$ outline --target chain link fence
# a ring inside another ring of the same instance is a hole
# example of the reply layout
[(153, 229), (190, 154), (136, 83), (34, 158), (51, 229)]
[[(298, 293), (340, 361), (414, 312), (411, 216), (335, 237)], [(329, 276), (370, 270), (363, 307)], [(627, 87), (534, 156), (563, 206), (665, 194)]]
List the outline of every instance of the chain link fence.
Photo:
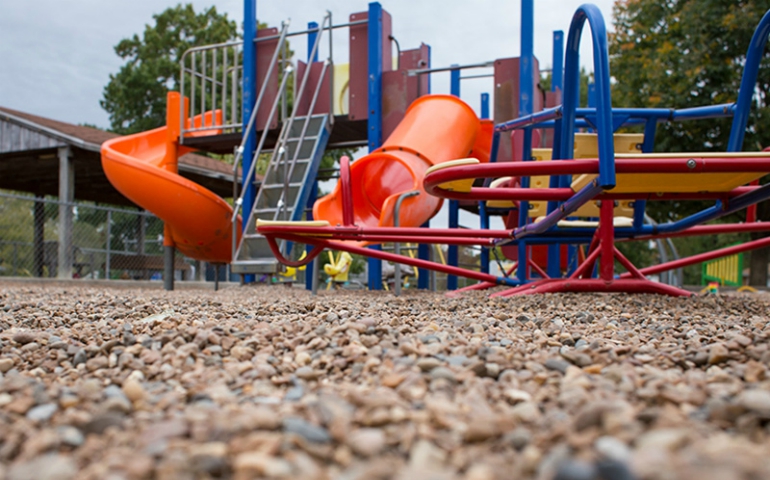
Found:
[[(78, 202), (67, 205), (55, 199), (15, 194), (0, 190), (0, 277), (42, 277), (139, 280), (162, 280), (163, 264), (163, 222), (152, 214), (139, 210), (100, 206), (85, 202)], [(206, 265), (177, 253), (175, 261), (175, 280), (203, 280), (210, 276), (213, 281), (213, 270)], [(69, 230), (71, 241), (67, 241), (67, 234), (61, 230)], [(63, 222), (61, 215), (68, 217)]]

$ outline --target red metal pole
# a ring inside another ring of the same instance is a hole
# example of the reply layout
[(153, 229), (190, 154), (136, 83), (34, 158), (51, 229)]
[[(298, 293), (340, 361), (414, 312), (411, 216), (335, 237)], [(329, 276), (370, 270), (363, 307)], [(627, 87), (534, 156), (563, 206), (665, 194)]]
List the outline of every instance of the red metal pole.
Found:
[(600, 238), (600, 243), (598, 248), (601, 250), (600, 271), (600, 278), (607, 282), (612, 282), (614, 275), (614, 228), (613, 224), (614, 202), (606, 200), (601, 203), (599, 232)]
[[(410, 257), (399, 255), (377, 250), (360, 247), (347, 243), (340, 242), (289, 234), (280, 235), (281, 238), (298, 243), (304, 243), (320, 247), (336, 250), (342, 250), (352, 253), (375, 258), (396, 263), (400, 263), (413, 266), (419, 268), (425, 268), (449, 274), (496, 284), (513, 284), (506, 279), (483, 273)], [(272, 235), (267, 237), (270, 241)]]
[(352, 195), (352, 187), (350, 175), (350, 161), (348, 156), (342, 156), (340, 160), (340, 176), (342, 200), (343, 222), (345, 226), (350, 226), (354, 225), (354, 213)]
[[(700, 263), (710, 260), (768, 246), (770, 246), (770, 237), (761, 239), (734, 246), (721, 249), (676, 260), (658, 265), (645, 268), (638, 270), (644, 275), (649, 275)], [(619, 276), (622, 278), (627, 278), (631, 276), (628, 272)]]

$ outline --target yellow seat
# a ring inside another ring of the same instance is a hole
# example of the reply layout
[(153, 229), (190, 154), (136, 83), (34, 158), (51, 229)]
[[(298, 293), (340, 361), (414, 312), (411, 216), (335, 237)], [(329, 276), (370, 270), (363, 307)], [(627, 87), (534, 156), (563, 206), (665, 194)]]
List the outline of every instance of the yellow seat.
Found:
[[(598, 143), (596, 134), (579, 133), (575, 135), (574, 159), (597, 158), (598, 154)], [(643, 140), (643, 134), (614, 134), (615, 154), (635, 152), (641, 152), (641, 144)], [(617, 202), (614, 212), (615, 217), (633, 217), (633, 200), (622, 200)], [(547, 201), (531, 201), (529, 205), (529, 218), (538, 218), (547, 215)], [(578, 209), (572, 216), (579, 217), (599, 217), (599, 208), (595, 202), (589, 202)], [(537, 161), (546, 161), (551, 160), (552, 150), (547, 148), (532, 148), (532, 157)], [(530, 176), (530, 188), (549, 188), (550, 176)], [(580, 175), (583, 182), (591, 182), (597, 175)], [(572, 189), (578, 192), (579, 188), (575, 188), (575, 181), (573, 183)]]
[[(263, 226), (286, 226), (309, 227), (317, 228), (330, 226), (329, 222), (325, 220), (294, 221), (267, 220), (260, 219), (256, 219), (256, 230)], [(324, 237), (325, 236), (331, 236), (331, 234), (317, 234), (312, 236)], [(299, 235), (312, 235), (307, 233), (302, 233), (290, 232)]]
[[(480, 164), (479, 160), (474, 158), (464, 158), (441, 163), (432, 166), (426, 170), (425, 175), (426, 176), (431, 173), (442, 169), (455, 167), (459, 166)], [(471, 191), (471, 188), (475, 179), (472, 178), (468, 179), (463, 179), (439, 184), (439, 188), (449, 191), (460, 192), (467, 193)]]
[[(511, 208), (515, 207), (514, 201), (502, 200), (487, 200), (487, 206), (491, 208)], [(496, 188), (500, 187), (512, 179), (512, 177), (508, 176), (498, 178), (492, 181), (489, 186), (491, 188)]]
[[(611, 191), (615, 193), (686, 193), (709, 192), (726, 192), (760, 178), (766, 174), (761, 172), (722, 172), (718, 173), (660, 173), (616, 174), (616, 187)], [(638, 154), (634, 155), (622, 154), (616, 155), (616, 159), (663, 158), (770, 158), (770, 152), (763, 152), (697, 153), (690, 152), (686, 153), (670, 153)], [(573, 190), (577, 191), (593, 180), (594, 176), (581, 175), (572, 184)]]

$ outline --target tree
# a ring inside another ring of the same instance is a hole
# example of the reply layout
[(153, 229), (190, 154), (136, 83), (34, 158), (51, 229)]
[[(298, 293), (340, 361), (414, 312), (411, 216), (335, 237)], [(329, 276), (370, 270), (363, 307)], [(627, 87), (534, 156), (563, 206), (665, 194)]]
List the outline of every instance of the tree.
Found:
[(166, 106), (166, 93), (170, 90), (179, 90), (179, 61), (184, 52), (191, 47), (231, 41), (239, 38), (236, 22), (228, 19), (227, 14), (219, 14), (214, 6), (200, 13), (194, 11), (192, 4), (179, 5), (153, 16), (154, 25), (147, 25), (141, 38), (137, 35), (120, 41), (115, 47), (116, 54), (127, 61), (117, 74), (111, 74), (109, 83), (105, 86), (100, 104), (109, 114), (112, 130), (123, 135), (155, 128), (165, 124)]
[[(682, 108), (731, 102), (737, 99), (746, 52), (756, 26), (769, 6), (766, 0), (716, 0), (708, 2), (693, 0), (628, 0), (616, 2), (614, 9), (615, 31), (610, 37), (610, 64), (615, 82), (613, 86), (613, 106)], [(726, 151), (732, 119), (725, 119), (660, 124), (655, 144), (656, 151)], [(770, 145), (770, 130), (763, 128), (770, 116), (766, 93), (770, 90), (770, 55), (766, 52), (761, 64), (756, 92), (744, 143), (744, 150), (757, 150)], [(656, 221), (675, 220), (703, 208), (704, 202), (649, 202), (648, 211)], [(767, 252), (755, 252), (752, 256), (752, 273), (763, 271), (763, 278), (755, 278), (754, 282), (766, 283)], [(720, 242), (715, 246), (713, 239), (697, 239), (679, 240), (682, 250), (686, 251), (696, 244), (712, 248), (724, 245)], [(766, 202), (758, 207), (760, 218), (770, 219), (770, 211)], [(732, 221), (745, 219), (742, 211), (728, 219)], [(723, 242), (735, 241), (735, 236), (724, 236)]]

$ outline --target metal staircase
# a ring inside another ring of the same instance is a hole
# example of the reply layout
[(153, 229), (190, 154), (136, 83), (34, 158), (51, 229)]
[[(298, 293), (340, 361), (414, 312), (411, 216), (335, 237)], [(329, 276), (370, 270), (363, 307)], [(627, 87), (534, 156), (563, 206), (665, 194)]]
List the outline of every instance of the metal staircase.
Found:
[[(252, 209), (248, 214), (240, 244), (232, 246), (234, 251), (231, 272), (239, 274), (265, 273), (270, 274), (278, 272), (282, 267), (276, 259), (265, 238), (256, 232), (256, 219), (294, 221), (302, 219), (329, 139), (334, 120), (333, 113), (313, 114), (319, 95), (323, 90), (323, 81), (332, 64), (331, 56), (324, 63), (317, 81), (305, 94), (311, 70), (309, 64), (299, 82), (299, 88), (295, 91), (293, 111), (290, 116), (284, 117), (275, 147), (270, 153), (263, 150), (268, 129), (263, 130), (255, 151), (251, 168), (244, 178), (253, 182), (256, 166), (261, 156), (271, 155)], [(234, 161), (234, 170), (238, 167), (248, 135), (252, 135), (257, 110), (264, 94), (264, 84)], [(283, 98), (285, 108), (289, 75), (294, 69), (288, 65), (270, 112), (270, 121), (277, 112), (279, 99)], [(331, 27), (331, 14), (327, 12), (308, 58), (315, 58), (325, 26)], [(235, 201), (234, 220), (243, 206), (244, 192)], [(303, 99), (309, 99), (306, 115), (299, 115)], [(286, 35), (284, 27), (276, 53), (282, 49)], [(290, 244), (284, 242), (281, 246), (287, 256)], [(274, 65), (277, 57), (273, 58), (270, 69)], [(329, 94), (333, 91), (329, 83)], [(233, 229), (238, 224), (233, 221)]]
[(332, 116), (327, 113), (295, 118), (275, 148), (247, 223), (239, 246), (231, 266), (231, 271), (238, 274), (259, 273), (276, 273), (280, 266), (263, 236), (256, 233), (256, 219), (294, 221), (302, 219), (330, 134), (332, 126)]

